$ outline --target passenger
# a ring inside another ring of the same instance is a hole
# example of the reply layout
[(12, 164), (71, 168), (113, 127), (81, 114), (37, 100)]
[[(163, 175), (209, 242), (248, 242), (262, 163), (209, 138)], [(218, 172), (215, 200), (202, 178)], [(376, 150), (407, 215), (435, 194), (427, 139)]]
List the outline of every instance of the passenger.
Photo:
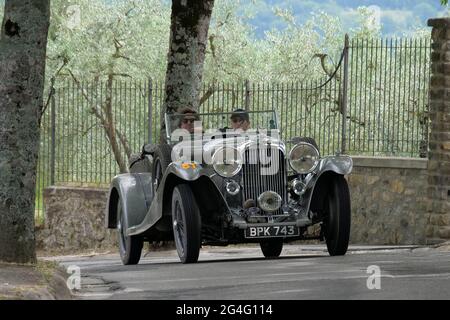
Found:
[(242, 109), (236, 109), (232, 114), (230, 118), (231, 120), (231, 126), (234, 130), (238, 130), (247, 131), (250, 127), (250, 118), (248, 112)]

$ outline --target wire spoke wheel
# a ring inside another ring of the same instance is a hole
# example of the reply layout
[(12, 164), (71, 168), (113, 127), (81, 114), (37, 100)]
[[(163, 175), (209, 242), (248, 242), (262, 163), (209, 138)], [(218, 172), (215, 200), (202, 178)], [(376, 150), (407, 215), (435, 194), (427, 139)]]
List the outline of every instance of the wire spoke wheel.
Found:
[(131, 265), (138, 264), (140, 259), (143, 245), (143, 241), (142, 237), (138, 236), (127, 236), (126, 233), (128, 226), (127, 220), (125, 215), (123, 211), (122, 202), (119, 198), (117, 206), (117, 228), (118, 232), (119, 252), (123, 265)]
[(183, 223), (183, 219), (181, 210), (181, 206), (179, 201), (176, 201), (175, 205), (174, 214), (174, 221), (173, 223), (174, 231), (176, 246), (179, 250), (181, 255), (184, 256), (184, 248), (185, 246), (183, 242), (185, 237), (185, 232)]
[(174, 188), (172, 199), (172, 218), (175, 243), (180, 260), (183, 263), (193, 263), (197, 262), (201, 245), (201, 219), (194, 195), (189, 185), (181, 184)]
[(123, 217), (122, 213), (121, 206), (118, 206), (118, 223), (117, 227), (118, 231), (119, 245), (120, 251), (125, 250), (126, 244), (126, 242), (124, 234), (123, 221)]
[(163, 174), (161, 164), (161, 162), (158, 158), (155, 162), (155, 167), (154, 184), (154, 189), (157, 190), (161, 181)]
[(154, 162), (152, 171), (153, 181), (153, 186), (155, 191), (157, 190), (163, 178), (165, 172), (167, 168), (171, 162), (171, 152), (172, 150), (170, 145), (162, 144), (155, 147), (154, 158)]

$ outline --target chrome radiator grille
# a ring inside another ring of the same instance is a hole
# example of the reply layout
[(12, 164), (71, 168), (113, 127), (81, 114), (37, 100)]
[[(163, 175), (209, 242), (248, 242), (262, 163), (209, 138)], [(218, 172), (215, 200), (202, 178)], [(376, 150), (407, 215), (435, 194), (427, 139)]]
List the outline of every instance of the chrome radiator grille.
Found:
[[(244, 202), (249, 199), (252, 199), (256, 202), (260, 194), (266, 191), (273, 191), (278, 193), (282, 197), (284, 204), (287, 198), (286, 193), (286, 164), (283, 152), (277, 147), (266, 147), (268, 148), (250, 149), (246, 150), (244, 156), (244, 163), (242, 171), (243, 175), (243, 188)], [(281, 214), (281, 209), (276, 214)]]

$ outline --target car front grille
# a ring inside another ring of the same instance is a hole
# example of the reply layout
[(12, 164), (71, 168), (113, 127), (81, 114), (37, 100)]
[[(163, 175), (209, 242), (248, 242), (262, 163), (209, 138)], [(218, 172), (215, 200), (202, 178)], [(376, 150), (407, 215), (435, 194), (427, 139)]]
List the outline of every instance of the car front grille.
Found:
[[(247, 149), (244, 154), (243, 177), (243, 190), (244, 202), (252, 198), (256, 203), (259, 196), (266, 191), (273, 191), (279, 194), (282, 198), (284, 203), (286, 203), (287, 196), (286, 195), (286, 162), (283, 152), (277, 147), (271, 146), (271, 147), (252, 149)], [(278, 211), (271, 214), (275, 215), (282, 214), (282, 210), (280, 208)]]

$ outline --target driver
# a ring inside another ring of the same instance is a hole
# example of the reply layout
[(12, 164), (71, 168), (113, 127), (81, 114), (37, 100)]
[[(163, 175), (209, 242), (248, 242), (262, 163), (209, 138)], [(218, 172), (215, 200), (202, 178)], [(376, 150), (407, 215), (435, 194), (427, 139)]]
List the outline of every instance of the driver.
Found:
[(247, 131), (250, 127), (250, 118), (248, 112), (243, 109), (236, 109), (232, 114), (230, 118), (231, 122), (231, 126), (235, 131), (238, 130)]
[(188, 107), (183, 107), (185, 108), (181, 108), (178, 112), (178, 114), (182, 115), (184, 115), (180, 117), (180, 121), (178, 126), (180, 129), (184, 129), (188, 131), (191, 134), (195, 133), (194, 132), (194, 123), (195, 121), (199, 121), (199, 117), (197, 112), (195, 110)]

